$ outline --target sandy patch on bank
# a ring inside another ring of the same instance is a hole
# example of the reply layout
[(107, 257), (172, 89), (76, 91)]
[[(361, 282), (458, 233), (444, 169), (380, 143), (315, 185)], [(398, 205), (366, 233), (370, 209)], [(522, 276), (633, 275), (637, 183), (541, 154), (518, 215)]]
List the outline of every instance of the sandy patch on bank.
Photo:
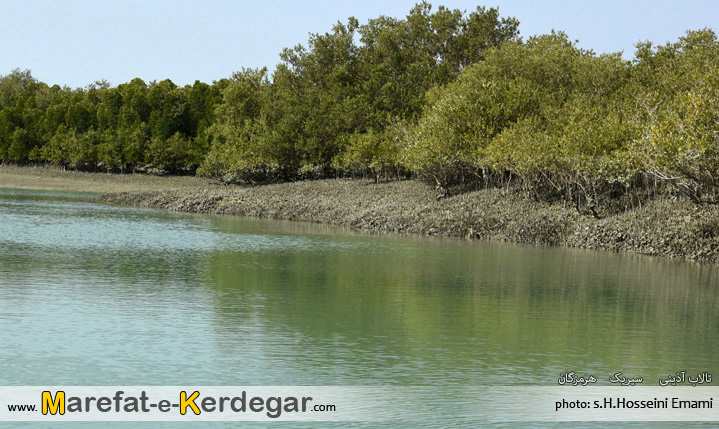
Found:
[(127, 174), (95, 173), (72, 171), (65, 171), (61, 168), (38, 166), (22, 167), (7, 165), (0, 165), (0, 188), (7, 188), (101, 193), (164, 190), (175, 189), (187, 187), (212, 186), (212, 180), (191, 176), (171, 176), (163, 177), (140, 174)]

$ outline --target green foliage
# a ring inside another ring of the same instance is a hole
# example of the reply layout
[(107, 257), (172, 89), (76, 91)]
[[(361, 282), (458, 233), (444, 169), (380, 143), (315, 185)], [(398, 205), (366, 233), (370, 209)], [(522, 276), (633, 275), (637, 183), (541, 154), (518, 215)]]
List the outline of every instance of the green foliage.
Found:
[(407, 137), (406, 125), (402, 123), (395, 123), (383, 132), (371, 130), (365, 133), (357, 133), (349, 136), (345, 149), (334, 159), (333, 166), (336, 170), (345, 171), (352, 175), (370, 175), (377, 182), (382, 175), (386, 177), (398, 177), (403, 174), (399, 161), (399, 154), (401, 146)]
[(224, 81), (212, 86), (198, 83), (191, 87), (180, 88), (168, 80), (148, 85), (139, 78), (113, 88), (105, 80), (74, 90), (57, 86), (50, 87), (33, 79), (29, 71), (14, 70), (10, 75), (0, 78), (0, 161), (24, 163), (29, 161), (48, 162), (75, 168), (126, 171), (139, 168), (169, 171), (191, 170), (198, 166), (208, 149), (205, 131), (214, 117), (214, 108), (221, 100), (220, 92)]
[(441, 6), (434, 13), (429, 3), (423, 2), (413, 8), (404, 21), (385, 17), (372, 20), (358, 30), (361, 36), (360, 55), (363, 63), (362, 92), (368, 94), (373, 114), (370, 125), (376, 128), (386, 126), (391, 118), (414, 119), (419, 115), (424, 105), (424, 95), (430, 88), (448, 83), (454, 80), (463, 68), (482, 60), (487, 49), (498, 46), (505, 41), (514, 39), (518, 34), (518, 21), (513, 18), (500, 18), (498, 9), (478, 7), (476, 11), (466, 15), (458, 10), (451, 10)]
[[(530, 39), (527, 43), (509, 41), (500, 48), (486, 51), (485, 60), (465, 69), (456, 81), (431, 93), (428, 104), (403, 155), (407, 168), (431, 176), (441, 186), (451, 185), (457, 179), (478, 175), (487, 168), (524, 172), (555, 167), (561, 156), (607, 150), (599, 147), (598, 136), (590, 140), (581, 133), (593, 131), (594, 124), (587, 124), (586, 108), (604, 104), (625, 76), (627, 66), (616, 56), (595, 57), (592, 53), (576, 48), (562, 32)], [(598, 111), (593, 117), (604, 120)]]
[(211, 147), (197, 173), (220, 177), (228, 181), (235, 181), (248, 174), (256, 167), (263, 171), (268, 164), (278, 164), (280, 160), (286, 160), (281, 142), (271, 140), (273, 136), (267, 129), (267, 119), (263, 114), (263, 107), (267, 105), (269, 86), (266, 69), (243, 69), (243, 71), (235, 73), (222, 92), (223, 101), (215, 110), (215, 121), (206, 131), (207, 138), (211, 143)]
[(466, 182), (503, 185), (518, 183), (538, 198), (566, 198), (595, 212), (595, 205), (631, 181), (636, 172), (626, 160), (628, 148), (641, 132), (634, 118), (627, 88), (631, 74), (631, 65), (616, 55), (596, 56), (593, 52), (579, 49), (562, 32), (531, 38), (525, 43), (510, 40), (500, 48), (487, 50), (484, 61), (464, 69), (456, 81), (431, 92), (429, 102), (402, 153), (404, 166), (431, 180), (443, 189)]
[(276, 70), (245, 69), (210, 85), (199, 82), (181, 88), (168, 80), (146, 83), (139, 78), (115, 87), (103, 80), (75, 90), (38, 82), (28, 70), (15, 70), (0, 79), (0, 162), (48, 162), (70, 167), (119, 171), (197, 172), (232, 182), (255, 183), (336, 175), (371, 176), (376, 180), (412, 174), (430, 180), (446, 191), (456, 185), (519, 186), (538, 199), (562, 198), (596, 215), (602, 203), (641, 188), (670, 185), (697, 201), (719, 202), (719, 40), (710, 29), (689, 32), (676, 42), (656, 47), (648, 42), (638, 44), (634, 62), (622, 61), (620, 54), (600, 55), (579, 48), (562, 31), (520, 40), (517, 19), (500, 17), (498, 9), (480, 7), (469, 13), (421, 2), (402, 19), (380, 16), (361, 25), (354, 17), (334, 25), (329, 33), (311, 35), (306, 45), (283, 50)]
[[(272, 83), (263, 83), (263, 96), (249, 96), (238, 88), (224, 93), (223, 104), (218, 107), (215, 125), (208, 132), (213, 144), (200, 172), (216, 176), (235, 175), (255, 165), (281, 165), (282, 174), (316, 177), (337, 169), (352, 173), (372, 171), (374, 176), (396, 170), (398, 153), (396, 141), (386, 135), (394, 122), (415, 120), (425, 102), (425, 95), (430, 88), (450, 82), (457, 76), (462, 68), (481, 59), (485, 50), (517, 35), (517, 20), (499, 18), (498, 10), (480, 8), (468, 15), (441, 7), (434, 12), (428, 3), (416, 5), (404, 21), (382, 17), (361, 26), (353, 17), (344, 24), (338, 22), (328, 34), (311, 34), (307, 47), (299, 45), (281, 52), (281, 63), (272, 75)], [(367, 160), (370, 164), (360, 167), (362, 160)]]
[(636, 164), (644, 166), (647, 172), (658, 180), (672, 185), (696, 201), (719, 202), (719, 77), (719, 41), (713, 31), (705, 29), (689, 32), (677, 42), (654, 48), (649, 44), (639, 45), (637, 58), (635, 85), (643, 90), (638, 103), (637, 114), (643, 127), (642, 137), (637, 139), (632, 149), (632, 158)]

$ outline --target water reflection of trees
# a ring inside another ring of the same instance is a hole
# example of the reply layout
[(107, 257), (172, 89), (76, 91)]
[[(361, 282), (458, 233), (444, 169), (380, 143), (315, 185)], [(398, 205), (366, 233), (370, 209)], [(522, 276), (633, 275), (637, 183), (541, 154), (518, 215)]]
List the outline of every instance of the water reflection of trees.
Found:
[(667, 261), (647, 257), (561, 249), (482, 244), (448, 240), (403, 242), (399, 244), (369, 248), (334, 250), (275, 251), (251, 255), (224, 253), (208, 260), (207, 281), (216, 291), (217, 330), (229, 330), (250, 318), (261, 318), (265, 326), (295, 333), (302, 348), (317, 342), (363, 350), (380, 350), (387, 355), (415, 356), (431, 367), (451, 365), (500, 368), (515, 364), (539, 368), (581, 364), (601, 368), (645, 368), (654, 366), (662, 374), (667, 364), (710, 362), (718, 350), (714, 340), (719, 324), (719, 295), (711, 285), (719, 284), (719, 272), (713, 266)]

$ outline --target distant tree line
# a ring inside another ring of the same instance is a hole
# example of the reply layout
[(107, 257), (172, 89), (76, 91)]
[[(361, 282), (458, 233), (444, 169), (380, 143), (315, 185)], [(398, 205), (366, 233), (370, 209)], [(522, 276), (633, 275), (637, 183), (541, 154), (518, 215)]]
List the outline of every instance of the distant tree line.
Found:
[(98, 82), (81, 89), (60, 88), (57, 84), (52, 87), (33, 78), (29, 71), (16, 70), (0, 79), (0, 161), (17, 163), (47, 162), (71, 168), (128, 172), (140, 169), (179, 171), (196, 169), (207, 153), (206, 130), (214, 120), (214, 111), (222, 102), (222, 92), (229, 82), (223, 80), (212, 85), (196, 82), (193, 86), (179, 87), (168, 80), (148, 85), (139, 78), (112, 88), (105, 82)]
[(168, 80), (148, 84), (139, 79), (113, 87), (102, 81), (77, 90), (39, 83), (28, 71), (16, 70), (0, 79), (0, 161), (16, 163), (47, 162), (67, 167), (116, 171), (195, 172), (231, 182), (257, 183), (338, 176), (389, 178), (415, 176), (431, 181), (445, 193), (467, 186), (518, 186), (534, 198), (572, 201), (578, 209), (594, 213), (629, 195), (669, 190), (681, 192), (698, 202), (719, 202), (719, 41), (711, 29), (690, 31), (676, 42), (659, 46), (639, 42), (634, 60), (625, 62), (619, 54), (600, 55), (579, 48), (562, 32), (520, 39), (517, 19), (500, 17), (498, 9), (480, 7), (468, 13), (422, 3), (415, 6), (403, 20), (383, 16), (361, 25), (354, 17), (335, 25), (330, 33), (311, 35), (306, 46), (299, 45), (280, 53), (281, 62), (271, 74), (265, 69), (245, 69), (210, 85), (199, 82), (181, 88)]

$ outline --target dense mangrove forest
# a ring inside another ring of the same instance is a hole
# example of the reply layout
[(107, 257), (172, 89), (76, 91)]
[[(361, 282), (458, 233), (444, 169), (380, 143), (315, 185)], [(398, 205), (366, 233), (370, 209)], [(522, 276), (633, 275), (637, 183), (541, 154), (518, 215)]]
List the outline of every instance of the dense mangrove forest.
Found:
[(561, 200), (575, 205), (580, 212), (599, 216), (642, 203), (642, 199), (665, 193), (683, 194), (696, 202), (719, 202), (719, 40), (711, 29), (698, 29), (662, 46), (638, 41), (632, 61), (623, 59), (621, 53), (601, 54), (581, 48), (562, 31), (521, 38), (518, 19), (500, 16), (499, 9), (480, 7), (469, 13), (423, 3), (417, 4), (403, 20), (384, 16), (361, 23), (353, 18), (335, 24), (328, 34), (311, 34), (306, 44), (284, 49), (275, 70), (244, 69), (211, 84), (200, 82), (181, 87), (168, 80), (147, 83), (139, 78), (114, 86), (104, 80), (76, 89), (38, 82), (28, 70), (17, 69), (0, 78), (0, 160), (4, 163), (50, 163), (68, 168), (100, 171), (198, 174), (215, 177), (229, 183), (262, 183), (333, 177), (366, 177), (377, 181), (413, 177), (432, 182), (443, 196), (478, 187), (513, 188), (539, 200)]

